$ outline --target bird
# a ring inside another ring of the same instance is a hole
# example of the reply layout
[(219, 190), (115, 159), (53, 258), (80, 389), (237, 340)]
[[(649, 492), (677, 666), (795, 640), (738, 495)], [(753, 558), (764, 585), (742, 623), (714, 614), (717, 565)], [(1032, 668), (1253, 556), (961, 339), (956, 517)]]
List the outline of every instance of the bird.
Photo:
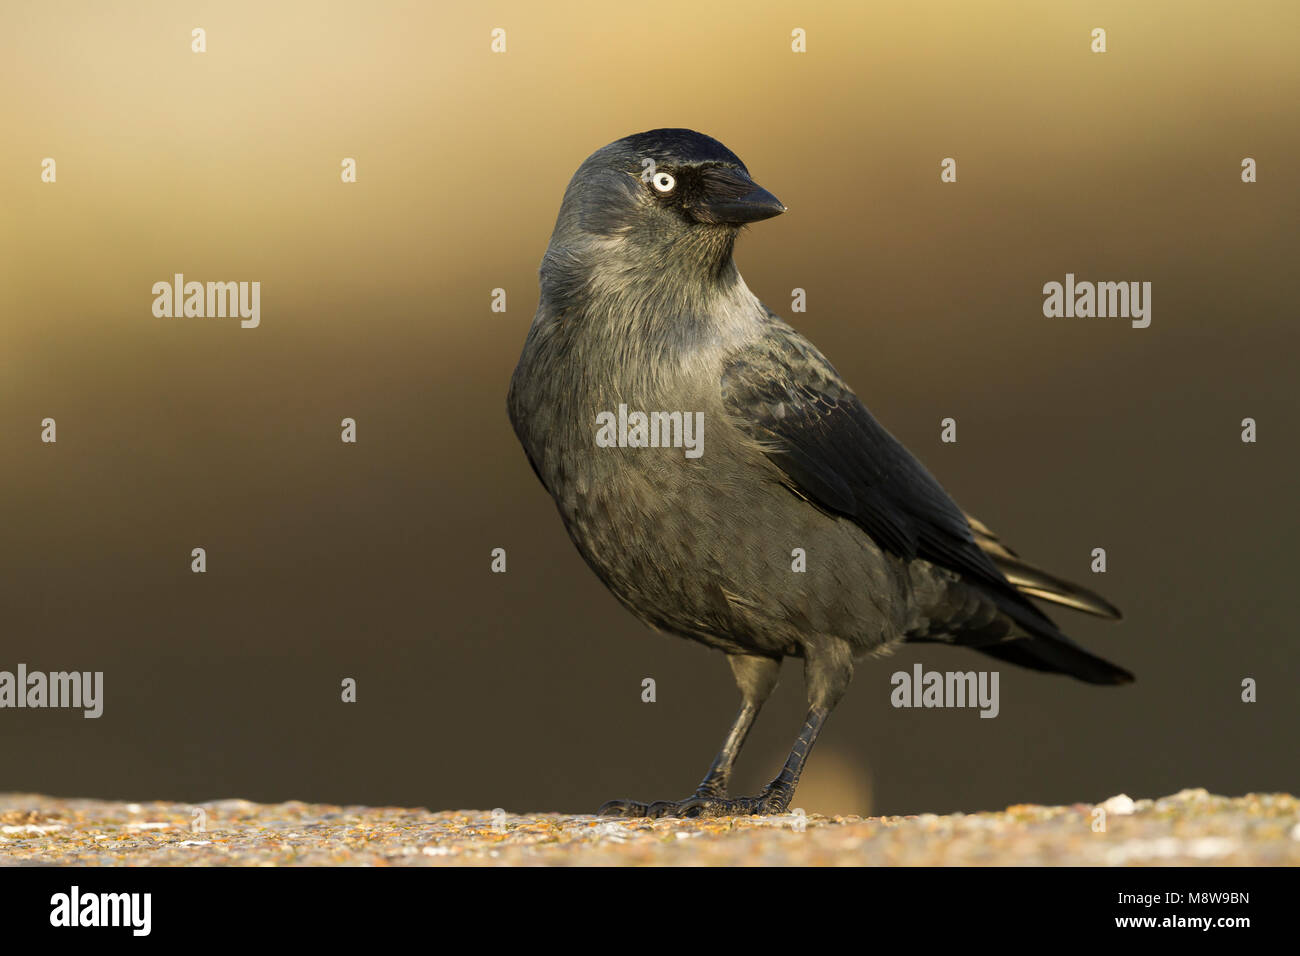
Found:
[[(754, 181), (744, 163), (721, 142), (694, 130), (666, 127), (626, 136), (592, 153), (567, 185), (539, 271), (539, 303), (510, 382), (507, 403), (512, 428), (581, 556), (618, 601), (649, 626), (725, 653), (742, 701), (722, 746), (696, 790), (680, 800), (610, 800), (597, 813), (617, 817), (707, 817), (786, 814), (814, 743), (849, 685), (856, 665), (908, 643), (939, 643), (970, 648), (999, 661), (1100, 685), (1129, 684), (1134, 675), (1084, 649), (1062, 633), (1031, 598), (1114, 620), (1122, 616), (1105, 598), (1034, 567), (959, 507), (921, 463), (880, 424), (816, 346), (764, 305), (745, 285), (732, 254), (741, 229), (786, 212), (784, 204)], [(731, 773), (750, 729), (775, 686), (784, 658), (802, 659), (807, 705), (805, 720), (777, 777), (751, 797), (730, 794)], [(692, 421), (702, 425), (693, 455), (683, 435)]]

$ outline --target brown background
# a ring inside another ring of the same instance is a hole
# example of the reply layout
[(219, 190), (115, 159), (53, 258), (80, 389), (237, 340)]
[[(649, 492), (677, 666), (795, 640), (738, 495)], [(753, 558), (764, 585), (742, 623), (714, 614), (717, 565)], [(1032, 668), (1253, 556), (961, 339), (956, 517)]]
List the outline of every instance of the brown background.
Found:
[[(588, 810), (610, 796), (683, 797), (703, 773), (737, 702), (722, 656), (642, 628), (581, 563), (507, 426), (504, 392), (536, 302), (536, 272), (566, 180), (590, 151), (631, 132), (672, 124), (721, 138), (791, 210), (743, 237), (737, 259), (753, 291), (808, 334), (963, 505), (1042, 565), (1099, 587), (1128, 613), (1119, 626), (1062, 613), (1067, 632), (1138, 673), (1136, 686), (1112, 690), (1006, 668), (1000, 718), (889, 707), (889, 673), (918, 661), (943, 670), (986, 666), (971, 652), (923, 647), (862, 668), (819, 746), (796, 804), (825, 812), (920, 812), (1160, 794), (1195, 785), (1226, 793), (1299, 788), (1295, 638), (1296, 307), (1300, 69), (1297, 4), (927, 4), (915, 11), (859, 4), (497, 5), (473, 12), (430, 4), (7, 4), (0, 16), (0, 58), (5, 76), (0, 348), (0, 668), (104, 670), (106, 714), (95, 722), (68, 711), (0, 711), (0, 789), (103, 797), (301, 799), (447, 807)], [(196, 280), (261, 280), (262, 328), (225, 320), (153, 318), (151, 285), (179, 271)], [(1153, 322), (1043, 318), (1041, 286), (1070, 272), (1087, 279), (1153, 281)], [(803, 716), (799, 669), (791, 664), (741, 763), (740, 788), (752, 790), (773, 774)], [(959, 444), (938, 442), (942, 417), (959, 419)], [(488, 573), (491, 548), (508, 548), (509, 573)], [(1091, 548), (1109, 551), (1105, 578), (1088, 573)], [(338, 702), (342, 677), (358, 678), (359, 703)], [(1110, 53), (1089, 53), (1092, 27), (1108, 29)], [(339, 183), (341, 157), (358, 159), (359, 183)], [(807, 288), (809, 312), (790, 316), (790, 289)], [(1242, 417), (1259, 420), (1259, 444), (1239, 442)], [(38, 441), (42, 417), (58, 419), (58, 445)], [(338, 441), (343, 416), (359, 421), (358, 445)], [(1241, 157), (1259, 160), (1259, 183), (1240, 183)], [(959, 183), (939, 183), (939, 161), (957, 158)], [(488, 52), (494, 26), (508, 29), (508, 54)], [(58, 160), (58, 184), (38, 181), (43, 156)], [(1239, 702), (1244, 676), (1259, 680), (1259, 703)], [(189, 573), (194, 546), (208, 549), (208, 574)], [(190, 53), (191, 27), (207, 28), (208, 53)], [(489, 312), (492, 288), (508, 289), (509, 312)], [(808, 54), (789, 52), (794, 26), (808, 30)], [(639, 702), (644, 676), (658, 680), (658, 703)]]

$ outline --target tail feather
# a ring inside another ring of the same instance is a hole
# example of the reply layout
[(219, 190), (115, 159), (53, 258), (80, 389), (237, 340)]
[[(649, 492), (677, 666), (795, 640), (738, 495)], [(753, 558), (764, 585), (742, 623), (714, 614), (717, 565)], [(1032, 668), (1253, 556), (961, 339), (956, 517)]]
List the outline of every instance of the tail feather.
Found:
[(1085, 682), (1094, 684), (1113, 685), (1132, 683), (1135, 679), (1133, 674), (1125, 669), (1088, 652), (1067, 639), (1036, 636), (976, 647), (979, 652), (1003, 661), (1039, 671), (1067, 674)]
[(952, 635), (950, 639), (999, 660), (1039, 671), (1063, 673), (1089, 683), (1112, 685), (1132, 683), (1135, 678), (1129, 671), (1089, 652), (1064, 635), (1050, 618), (1027, 599), (1034, 598), (1110, 619), (1120, 619), (1120, 611), (1094, 592), (1058, 578), (1028, 564), (1006, 545), (985, 524), (967, 515), (967, 519), (977, 544), (1003, 574), (1014, 590), (1007, 591), (985, 590), (985, 594), (994, 602), (1019, 636), (1009, 638), (995, 628)]
[(1032, 566), (1023, 560), (979, 520), (966, 515), (977, 544), (984, 551), (1013, 586), (1027, 596), (1105, 618), (1117, 620), (1123, 618), (1119, 609), (1091, 590), (1064, 580)]

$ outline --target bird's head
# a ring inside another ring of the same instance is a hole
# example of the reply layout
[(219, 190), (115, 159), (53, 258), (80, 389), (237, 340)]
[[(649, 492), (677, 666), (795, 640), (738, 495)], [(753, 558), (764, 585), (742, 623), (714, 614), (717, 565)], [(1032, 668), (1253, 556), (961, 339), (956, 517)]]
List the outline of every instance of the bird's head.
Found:
[(597, 151), (582, 164), (568, 186), (542, 272), (543, 290), (561, 294), (581, 294), (620, 283), (640, 289), (663, 286), (674, 294), (702, 291), (736, 277), (732, 254), (736, 236), (744, 225), (777, 216), (787, 208), (772, 194), (755, 183), (739, 158), (716, 139), (685, 129), (658, 129), (625, 137)]

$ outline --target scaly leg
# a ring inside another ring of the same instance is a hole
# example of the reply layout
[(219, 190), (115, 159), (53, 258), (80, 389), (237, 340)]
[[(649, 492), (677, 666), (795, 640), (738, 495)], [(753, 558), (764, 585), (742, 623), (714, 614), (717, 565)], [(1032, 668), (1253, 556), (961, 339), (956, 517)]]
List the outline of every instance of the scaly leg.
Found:
[[(612, 801), (600, 809), (601, 814), (627, 816), (655, 816), (704, 817), (785, 813), (788, 809), (809, 754), (827, 718), (846, 690), (853, 674), (853, 657), (850, 645), (836, 638), (816, 638), (804, 644), (806, 687), (810, 708), (802, 728), (779, 775), (756, 796), (731, 798), (725, 795), (725, 788), (735, 756), (753, 719), (745, 720), (745, 707), (741, 712), (724, 748), (695, 794), (682, 801), (663, 801), (647, 805), (630, 801)], [(775, 683), (775, 664), (769, 682), (755, 681), (749, 671), (743, 672), (751, 678), (747, 685), (733, 656), (733, 669), (748, 705), (750, 700), (746, 686), (765, 688), (758, 702), (765, 700)], [(720, 783), (722, 792), (711, 786)]]
[(610, 800), (599, 809), (598, 815), (632, 817), (682, 816), (679, 811), (703, 801), (725, 799), (734, 763), (760, 710), (774, 688), (779, 674), (780, 660), (748, 655), (729, 655), (728, 659), (742, 696), (742, 705), (722, 747), (693, 796), (681, 801), (660, 801), (649, 804), (628, 800)]

